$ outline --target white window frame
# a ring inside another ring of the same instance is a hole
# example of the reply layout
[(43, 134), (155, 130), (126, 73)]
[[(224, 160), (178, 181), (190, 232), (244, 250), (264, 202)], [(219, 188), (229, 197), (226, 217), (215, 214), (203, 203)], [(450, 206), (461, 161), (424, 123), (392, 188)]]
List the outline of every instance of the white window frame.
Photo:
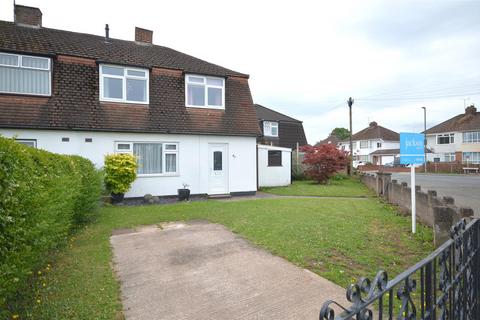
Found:
[[(480, 164), (480, 152), (474, 151), (470, 152), (462, 152), (462, 163), (467, 164)], [(477, 155), (476, 159), (466, 159), (466, 154), (475, 154)]]
[[(185, 103), (186, 107), (197, 108), (220, 109), (222, 110), (225, 109), (225, 78), (212, 76), (208, 76), (195, 74), (186, 74), (184, 79), (185, 83)], [(199, 86), (200, 85), (204, 85), (204, 92), (205, 102), (203, 106), (195, 105), (190, 105), (188, 102), (188, 85), (190, 84)], [(213, 88), (222, 89), (222, 106), (212, 105), (208, 105), (208, 88)], [(218, 80), (222, 80), (222, 86), (210, 85), (207, 84), (207, 78)], [(203, 78), (203, 84), (198, 82), (189, 82), (188, 77)]]
[(362, 149), (368, 149), (370, 144), (368, 140), (361, 140), (360, 143), (359, 148)]
[[(109, 64), (99, 64), (99, 86), (100, 94), (99, 92), (100, 101), (109, 102), (115, 102), (135, 104), (149, 104), (149, 69)], [(133, 101), (127, 100), (127, 79), (142, 80), (146, 80), (146, 101)], [(122, 79), (122, 99), (104, 97), (104, 77), (110, 78), (117, 79)], [(103, 67), (107, 67), (122, 68), (124, 72), (124, 76), (117, 75), (103, 74)], [(133, 71), (138, 71), (145, 72), (146, 77), (134, 76), (128, 75), (128, 70)]]
[[(446, 133), (444, 134), (437, 134), (436, 137), (436, 144), (439, 145), (448, 145), (446, 144), (448, 143), (439, 143), (439, 138), (442, 137), (447, 137), (449, 138), (449, 142), (448, 144), (453, 144), (455, 143), (455, 134), (453, 133)], [(452, 139), (453, 137), (453, 141), (452, 143)]]
[[(273, 137), (278, 137), (279, 135), (279, 123), (274, 121), (263, 121), (263, 128), (264, 136)], [(275, 127), (276, 127), (277, 131), (277, 133), (275, 136), (272, 132), (272, 128)]]
[(37, 140), (35, 139), (15, 139), (16, 142), (19, 143), (23, 144), (30, 147), (37, 148)]
[[(480, 143), (480, 131), (468, 131), (462, 133), (462, 137), (463, 143), (473, 144)], [(468, 134), (471, 134), (472, 136), (472, 138), (469, 142), (469, 139), (466, 139), (466, 138)], [(473, 138), (473, 135), (476, 134), (476, 138)]]
[(455, 153), (444, 153), (444, 162), (450, 163), (451, 162), (455, 162), (456, 158), (456, 157)]
[[(52, 63), (51, 58), (37, 56), (18, 54), (8, 53), (0, 51), (1, 54), (10, 56), (14, 56), (18, 57), (17, 61), (17, 65), (0, 64), (1, 67), (6, 67), (24, 69), (48, 71), (49, 76), (48, 79), (49, 86), (48, 87), (48, 93), (43, 94), (39, 93), (26, 93), (10, 91), (0, 91), (0, 93), (3, 93), (19, 95), (42, 96), (51, 96), (52, 88)], [(23, 56), (24, 57), (47, 60), (48, 64), (48, 68), (44, 68), (26, 67), (22, 65)]]
[[(142, 174), (137, 174), (137, 177), (153, 177), (176, 176), (180, 176), (179, 163), (179, 142), (150, 141), (115, 141), (115, 154), (130, 154), (134, 155), (133, 150), (133, 146), (135, 143), (142, 144), (140, 143), (158, 144), (162, 144), (162, 173)], [(166, 172), (166, 154), (176, 154), (176, 172)], [(118, 149), (118, 144), (126, 144), (130, 145), (129, 150), (123, 149)], [(175, 145), (177, 150), (167, 150), (165, 145)]]

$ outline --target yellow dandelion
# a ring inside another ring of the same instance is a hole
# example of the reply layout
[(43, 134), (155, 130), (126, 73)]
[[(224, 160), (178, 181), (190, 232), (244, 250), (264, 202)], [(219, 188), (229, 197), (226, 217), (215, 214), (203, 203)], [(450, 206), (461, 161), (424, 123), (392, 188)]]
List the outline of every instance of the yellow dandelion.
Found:
[(41, 300), (39, 299), (36, 300), (37, 303), (41, 303)]
[(40, 271), (38, 271), (38, 275), (41, 275), (43, 273)]
[(14, 314), (13, 316), (12, 314), (12, 319), (19, 319), (19, 315), (18, 314)]
[(45, 287), (46, 287), (46, 283), (43, 283), (42, 286)]

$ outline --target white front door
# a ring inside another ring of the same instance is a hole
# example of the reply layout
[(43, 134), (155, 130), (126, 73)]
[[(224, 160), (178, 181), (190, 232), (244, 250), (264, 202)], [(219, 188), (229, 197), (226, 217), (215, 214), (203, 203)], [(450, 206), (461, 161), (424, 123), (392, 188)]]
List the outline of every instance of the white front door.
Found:
[(225, 194), (229, 192), (228, 185), (228, 144), (209, 144), (209, 195), (221, 194)]

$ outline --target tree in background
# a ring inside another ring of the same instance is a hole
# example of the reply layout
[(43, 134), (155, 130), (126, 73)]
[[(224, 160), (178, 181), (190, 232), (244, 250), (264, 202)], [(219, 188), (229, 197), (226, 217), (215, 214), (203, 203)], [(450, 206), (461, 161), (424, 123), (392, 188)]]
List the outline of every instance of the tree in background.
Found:
[(305, 146), (300, 149), (304, 154), (304, 158), (303, 163), (307, 165), (306, 175), (311, 179), (321, 184), (327, 183), (328, 179), (340, 171), (344, 170), (348, 163), (348, 156), (347, 152), (337, 149), (336, 145), (328, 144), (325, 144), (317, 146)]
[(338, 137), (340, 140), (344, 140), (350, 137), (350, 133), (348, 129), (339, 127), (336, 128), (331, 131), (331, 135)]

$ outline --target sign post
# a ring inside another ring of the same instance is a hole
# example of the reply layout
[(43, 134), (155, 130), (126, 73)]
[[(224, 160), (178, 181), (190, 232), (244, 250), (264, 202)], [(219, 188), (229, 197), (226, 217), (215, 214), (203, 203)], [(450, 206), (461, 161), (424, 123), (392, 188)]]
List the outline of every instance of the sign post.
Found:
[(410, 165), (411, 171), (411, 194), (412, 228), (412, 233), (416, 233), (416, 197), (415, 166), (420, 165), (425, 163), (424, 144), (424, 137), (422, 134), (414, 133), (400, 133), (400, 163), (406, 165)]

